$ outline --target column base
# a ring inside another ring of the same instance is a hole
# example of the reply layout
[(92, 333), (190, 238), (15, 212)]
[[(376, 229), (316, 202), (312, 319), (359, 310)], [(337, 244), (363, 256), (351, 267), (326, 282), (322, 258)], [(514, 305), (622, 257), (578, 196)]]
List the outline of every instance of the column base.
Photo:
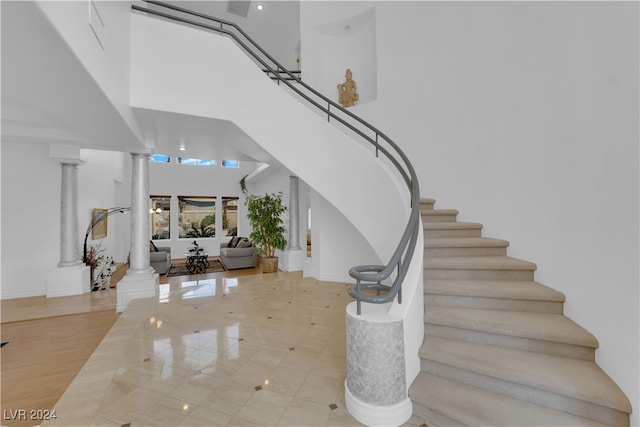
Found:
[(117, 299), (116, 312), (123, 312), (126, 307), (131, 300), (139, 298), (154, 298), (158, 295), (159, 281), (159, 274), (152, 271), (153, 272), (142, 274), (126, 274), (117, 286)]
[(387, 406), (377, 406), (363, 402), (356, 398), (350, 391), (346, 379), (345, 382), (345, 402), (346, 408), (350, 415), (362, 424), (373, 427), (378, 426), (400, 426), (410, 419), (413, 414), (413, 408), (411, 400), (408, 397), (402, 401), (393, 405)]
[(300, 249), (288, 249), (284, 251), (279, 255), (280, 260), (279, 265), (281, 270), (289, 272), (296, 271), (302, 271), (304, 268), (304, 262), (307, 255)]
[(81, 263), (77, 265), (64, 267), (58, 267), (47, 273), (46, 294), (46, 298), (66, 296), (79, 295), (90, 292), (90, 268)]

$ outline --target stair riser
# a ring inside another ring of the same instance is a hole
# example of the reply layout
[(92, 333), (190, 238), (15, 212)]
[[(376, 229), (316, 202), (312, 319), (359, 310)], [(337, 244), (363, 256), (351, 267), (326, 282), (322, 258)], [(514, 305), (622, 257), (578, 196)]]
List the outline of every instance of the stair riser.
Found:
[(559, 356), (585, 360), (594, 361), (595, 355), (595, 348), (571, 344), (541, 340), (533, 338), (528, 338), (460, 328), (433, 324), (425, 322), (425, 335), (445, 338), (515, 349)]
[(433, 279), (462, 280), (505, 280), (532, 281), (534, 278), (534, 271), (528, 270), (501, 270), (455, 269), (444, 269), (424, 268), (424, 276), (425, 280)]
[(503, 380), (434, 361), (421, 359), (421, 370), (461, 383), (467, 384), (526, 401), (586, 418), (593, 419), (608, 425), (624, 426), (629, 424), (628, 415), (616, 410), (544, 390)]
[(445, 256), (449, 257), (454, 256), (506, 256), (507, 250), (503, 247), (450, 247), (446, 248), (436, 247), (425, 247), (425, 257), (432, 257)]
[(412, 402), (413, 410), (413, 415), (425, 421), (427, 426), (432, 427), (446, 427), (450, 426), (452, 427), (461, 425), (461, 423), (453, 420), (441, 414), (415, 402)]
[(438, 238), (461, 237), (481, 237), (481, 229), (477, 229), (473, 228), (469, 229), (429, 229), (425, 228), (424, 235), (426, 239), (431, 238)]
[(432, 210), (434, 206), (434, 203), (428, 203), (420, 202), (419, 206), (420, 208), (420, 210)]
[(470, 296), (448, 295), (438, 295), (425, 293), (424, 299), (426, 311), (429, 305), (466, 308), (529, 312), (553, 314), (563, 314), (563, 303), (554, 301), (538, 301), (498, 298), (489, 298)]
[(425, 214), (421, 214), (423, 223), (432, 223), (453, 222), (457, 222), (457, 215), (451, 214)]

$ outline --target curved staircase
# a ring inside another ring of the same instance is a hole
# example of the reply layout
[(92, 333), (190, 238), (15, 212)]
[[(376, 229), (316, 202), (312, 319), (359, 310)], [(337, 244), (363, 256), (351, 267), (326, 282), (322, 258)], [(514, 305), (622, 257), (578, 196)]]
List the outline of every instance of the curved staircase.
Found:
[(425, 338), (420, 351), (421, 371), (409, 390), (415, 415), (424, 419), (429, 426), (460, 425), (487, 426), (629, 426), (630, 402), (620, 389), (595, 362), (595, 351), (599, 343), (594, 336), (563, 315), (564, 295), (534, 281), (535, 264), (507, 256), (508, 241), (481, 237), (482, 224), (457, 222), (457, 210), (435, 210), (433, 199), (421, 199), (421, 210), (425, 239), (424, 284), (425, 302)]

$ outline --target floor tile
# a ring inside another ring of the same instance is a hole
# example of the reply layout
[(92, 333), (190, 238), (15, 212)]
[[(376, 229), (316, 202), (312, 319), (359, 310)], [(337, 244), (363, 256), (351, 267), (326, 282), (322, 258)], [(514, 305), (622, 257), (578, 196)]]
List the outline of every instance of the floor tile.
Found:
[(286, 410), (277, 425), (280, 426), (305, 427), (324, 426), (328, 420), (332, 410), (327, 405), (294, 399), (288, 406)]

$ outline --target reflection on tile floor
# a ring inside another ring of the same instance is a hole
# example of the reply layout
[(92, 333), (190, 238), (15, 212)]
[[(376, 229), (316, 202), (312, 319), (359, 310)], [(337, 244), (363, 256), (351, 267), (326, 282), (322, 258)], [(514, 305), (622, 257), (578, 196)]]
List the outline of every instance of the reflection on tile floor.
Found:
[[(42, 425), (83, 426), (350, 426), (361, 425), (348, 415), (344, 402), (344, 379), (346, 375), (345, 346), (345, 306), (351, 301), (345, 284), (319, 282), (296, 273), (279, 273), (271, 275), (211, 278), (161, 284), (158, 299), (133, 300), (56, 405), (57, 420)], [(407, 424), (419, 426), (423, 423), (414, 417)]]

